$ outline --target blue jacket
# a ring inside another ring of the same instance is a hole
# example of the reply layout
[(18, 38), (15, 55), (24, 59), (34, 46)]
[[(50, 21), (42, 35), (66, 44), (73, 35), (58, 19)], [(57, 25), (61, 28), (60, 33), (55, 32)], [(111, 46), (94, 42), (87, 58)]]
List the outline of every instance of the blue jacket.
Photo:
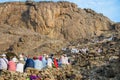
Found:
[(24, 70), (28, 67), (34, 68), (34, 64), (35, 66), (33, 59), (29, 58), (26, 60), (26, 62), (24, 68)]

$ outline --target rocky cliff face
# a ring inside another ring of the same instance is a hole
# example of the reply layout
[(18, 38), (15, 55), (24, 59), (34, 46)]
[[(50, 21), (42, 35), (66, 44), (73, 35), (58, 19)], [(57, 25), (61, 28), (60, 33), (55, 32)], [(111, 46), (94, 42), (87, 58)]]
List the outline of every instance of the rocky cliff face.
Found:
[(15, 3), (1, 3), (0, 6), (0, 48), (1, 52), (4, 51), (8, 51), (10, 50), (19, 53), (23, 52), (30, 53), (36, 53), (41, 51), (44, 50), (49, 52), (54, 51), (54, 49), (58, 50), (63, 46), (67, 44), (67, 42), (72, 41), (79, 38), (90, 38), (94, 36), (95, 34), (98, 35), (102, 34), (105, 31), (111, 29), (113, 22), (111, 21), (106, 17), (101, 14), (99, 14), (90, 9), (84, 9), (78, 8), (76, 4), (67, 2), (42, 2), (30, 4), (21, 3), (17, 2), (13, 2)]

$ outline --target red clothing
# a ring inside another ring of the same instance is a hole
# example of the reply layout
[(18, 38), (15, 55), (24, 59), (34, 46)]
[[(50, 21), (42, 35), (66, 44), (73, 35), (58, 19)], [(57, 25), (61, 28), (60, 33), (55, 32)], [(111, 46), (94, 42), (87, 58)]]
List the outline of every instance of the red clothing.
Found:
[(16, 71), (16, 63), (13, 61), (9, 61), (8, 64), (8, 70), (12, 71)]
[(54, 64), (57, 69), (58, 67), (58, 63), (56, 59), (54, 57)]

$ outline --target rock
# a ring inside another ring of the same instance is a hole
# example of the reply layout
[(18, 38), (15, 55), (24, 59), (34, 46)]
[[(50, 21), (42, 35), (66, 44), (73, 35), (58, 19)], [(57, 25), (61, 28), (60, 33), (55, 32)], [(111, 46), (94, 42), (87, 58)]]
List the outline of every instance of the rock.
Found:
[(111, 69), (109, 69), (105, 71), (105, 77), (110, 78), (114, 78), (115, 76), (115, 74), (113, 70)]
[(120, 74), (117, 74), (115, 78), (115, 80), (120, 80)]
[(113, 25), (112, 29), (118, 31), (119, 33), (120, 29), (120, 22), (114, 24)]
[(119, 58), (119, 56), (111, 56), (109, 59), (109, 61), (111, 61), (115, 60)]

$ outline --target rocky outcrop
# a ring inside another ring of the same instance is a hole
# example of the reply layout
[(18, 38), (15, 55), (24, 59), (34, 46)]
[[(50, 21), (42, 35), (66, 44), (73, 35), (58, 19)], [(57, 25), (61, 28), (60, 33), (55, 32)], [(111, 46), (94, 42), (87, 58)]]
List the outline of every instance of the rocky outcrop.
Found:
[(12, 3), (1, 3), (0, 6), (0, 16), (1, 14), (0, 23), (0, 35), (1, 33), (0, 40), (0, 48), (1, 52), (7, 51), (11, 50), (17, 53), (21, 52), (28, 53), (38, 53), (42, 51), (46, 51), (51, 52), (58, 50), (63, 46), (70, 42), (79, 38), (90, 38), (94, 36), (95, 35), (101, 35), (105, 31), (111, 29), (113, 22), (111, 21), (106, 17), (101, 14), (99, 14), (94, 11), (90, 9), (84, 9), (78, 8), (76, 4), (67, 2), (41, 2), (30, 4), (28, 4), (20, 2), (14, 2)]
[(118, 33), (120, 30), (120, 22), (113, 24), (113, 29), (117, 31)]
[[(108, 63), (107, 65), (102, 65), (104, 66), (97, 67), (92, 70), (91, 70), (89, 78), (91, 80), (91, 79), (95, 79), (104, 80), (102, 79), (107, 80), (111, 80), (109, 79), (115, 80), (119, 80), (120, 78), (120, 74), (119, 76), (120, 72), (119, 70), (120, 66), (119, 61), (117, 60), (113, 60), (113, 61)], [(88, 80), (87, 78), (86, 80)]]
[(78, 74), (76, 70), (73, 69), (69, 66), (64, 66), (64, 67), (56, 69), (56, 68), (47, 69), (43, 70), (39, 70), (41, 71), (32, 68), (28, 68), (27, 71), (28, 72), (23, 73), (15, 72), (4, 70), (2, 72), (0, 76), (0, 79), (3, 80), (29, 80), (29, 79), (31, 75), (35, 75), (39, 76), (39, 79), (36, 80), (64, 80), (68, 79), (77, 80), (81, 80), (82, 79), (82, 75)]

